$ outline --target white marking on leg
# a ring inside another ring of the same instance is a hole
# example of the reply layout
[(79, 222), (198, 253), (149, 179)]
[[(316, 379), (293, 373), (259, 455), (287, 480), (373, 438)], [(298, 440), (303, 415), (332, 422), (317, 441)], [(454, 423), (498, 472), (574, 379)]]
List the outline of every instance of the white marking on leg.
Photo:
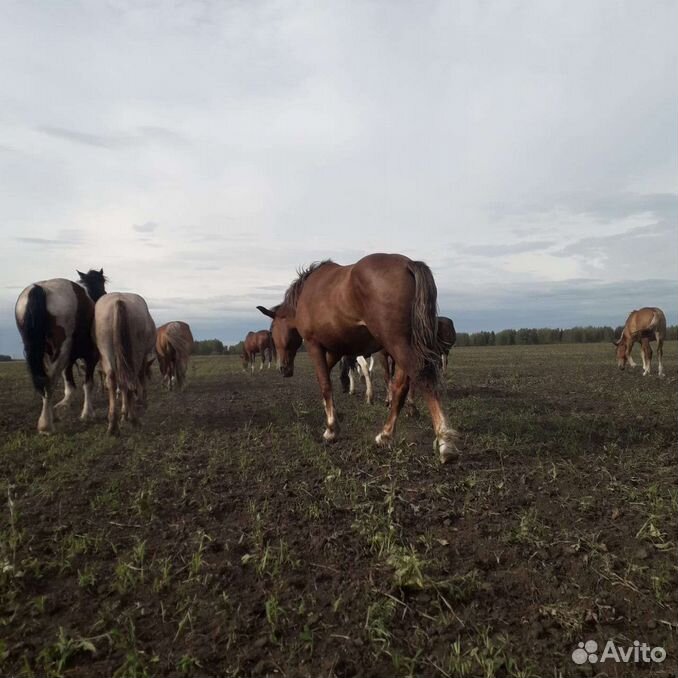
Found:
[(84, 395), (84, 400), (83, 407), (80, 418), (83, 420), (90, 419), (94, 418), (95, 412), (92, 403), (92, 399), (93, 381), (86, 381), (83, 387)]
[(38, 424), (38, 431), (42, 434), (48, 434), (52, 433), (54, 429), (52, 405), (52, 397), (50, 391), (46, 391), (42, 398), (42, 409)]
[(349, 395), (353, 395), (355, 392), (355, 384), (354, 371), (353, 369), (349, 369), (349, 373), (348, 373), (350, 385), (349, 390)]
[(64, 398), (55, 405), (55, 409), (59, 409), (64, 408), (68, 406), (72, 400), (76, 390), (68, 381), (64, 371), (63, 379), (64, 377)]
[(363, 356), (358, 356), (357, 361), (358, 365), (361, 371), (366, 383), (366, 400), (368, 404), (371, 404), (373, 399), (373, 388), (369, 368), (367, 361)]

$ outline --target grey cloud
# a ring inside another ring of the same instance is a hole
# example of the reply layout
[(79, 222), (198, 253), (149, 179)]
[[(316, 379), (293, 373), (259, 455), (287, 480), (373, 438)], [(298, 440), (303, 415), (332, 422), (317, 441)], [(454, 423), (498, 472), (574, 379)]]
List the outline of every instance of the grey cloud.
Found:
[(452, 249), (461, 254), (465, 254), (484, 257), (491, 257), (544, 250), (554, 245), (556, 241), (548, 240), (540, 241), (527, 241), (510, 244), (474, 245), (453, 245)]
[(16, 236), (14, 239), (15, 241), (29, 245), (37, 246), (62, 247), (69, 247), (83, 243), (83, 237), (82, 232), (76, 229), (60, 229), (54, 238), (50, 238), (27, 236)]
[[(677, 251), (678, 239), (678, 232), (674, 223), (660, 222), (627, 230), (621, 233), (603, 236), (596, 236), (580, 239), (551, 253), (556, 256), (590, 256), (600, 252), (609, 257), (621, 248), (631, 264), (638, 265), (640, 257), (638, 248), (650, 248), (650, 251), (655, 251), (658, 256), (667, 249), (671, 250), (673, 254)], [(657, 240), (662, 240), (665, 244), (658, 250)], [(651, 267), (650, 259), (646, 263)]]
[(181, 135), (174, 131), (158, 127), (146, 126), (136, 128), (133, 133), (104, 134), (89, 133), (56, 126), (37, 126), (37, 130), (49, 136), (66, 140), (78, 144), (113, 150), (127, 148), (154, 142), (168, 142), (175, 143), (186, 141)]
[(151, 233), (155, 231), (158, 227), (157, 223), (152, 221), (148, 221), (141, 224), (134, 224), (133, 228), (136, 232), (143, 233)]

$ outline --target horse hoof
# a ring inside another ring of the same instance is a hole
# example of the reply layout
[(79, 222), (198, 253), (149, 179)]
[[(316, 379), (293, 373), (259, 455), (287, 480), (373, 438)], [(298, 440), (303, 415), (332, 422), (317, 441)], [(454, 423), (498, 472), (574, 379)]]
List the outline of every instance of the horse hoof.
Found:
[(383, 432), (382, 432), (377, 435), (375, 439), (375, 443), (380, 447), (384, 447), (388, 445), (392, 438)]
[(51, 429), (38, 429), (39, 436), (40, 435), (48, 436), (53, 434), (53, 430)]
[(458, 459), (460, 456), (460, 451), (455, 444), (454, 441), (459, 435), (454, 432), (450, 432), (447, 438), (441, 439), (435, 438), (433, 444), (434, 451), (438, 452), (441, 464), (444, 464), (450, 461)]
[(336, 432), (327, 430), (325, 430), (323, 434), (323, 440), (326, 442), (334, 442), (336, 439)]

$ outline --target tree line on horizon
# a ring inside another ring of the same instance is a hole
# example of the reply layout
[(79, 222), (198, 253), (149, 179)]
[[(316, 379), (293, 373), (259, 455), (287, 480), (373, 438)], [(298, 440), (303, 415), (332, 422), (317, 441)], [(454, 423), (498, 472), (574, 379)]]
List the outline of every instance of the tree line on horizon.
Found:
[[(619, 337), (623, 327), (599, 326), (578, 326), (566, 329), (556, 328), (533, 328), (505, 329), (500, 331), (458, 332), (455, 346), (495, 346), (530, 345), (569, 343), (594, 343), (611, 342)], [(227, 345), (218, 339), (194, 341), (193, 355), (241, 355), (243, 347), (243, 341), (233, 345)], [(667, 326), (667, 340), (678, 340), (678, 325)]]

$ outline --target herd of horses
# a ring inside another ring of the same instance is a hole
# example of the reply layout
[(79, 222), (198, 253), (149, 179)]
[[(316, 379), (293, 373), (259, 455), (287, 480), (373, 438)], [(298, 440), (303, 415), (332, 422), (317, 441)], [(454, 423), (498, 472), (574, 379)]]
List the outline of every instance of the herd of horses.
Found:
[[(284, 377), (293, 377), (295, 357), (303, 342), (314, 367), (325, 407), (325, 441), (334, 441), (339, 434), (330, 373), (341, 360), (341, 381), (345, 388), (352, 387), (356, 368), (366, 378), (368, 403), (372, 401), (371, 366), (378, 355), (384, 368), (389, 410), (384, 426), (375, 439), (378, 445), (387, 445), (393, 439), (397, 417), (414, 389), (428, 407), (435, 434), (434, 445), (443, 464), (456, 454), (458, 433), (449, 426), (441, 402), (441, 372), (447, 369), (448, 354), (457, 337), (451, 319), (437, 316), (437, 288), (429, 266), (399, 254), (371, 254), (348, 266), (325, 260), (300, 271), (277, 307), (256, 307), (271, 320), (270, 329), (247, 333), (243, 346), (243, 366), (253, 371), (257, 354), (261, 357), (261, 369), (275, 359)], [(43, 401), (37, 431), (48, 434), (54, 430), (53, 409), (68, 406), (75, 392), (73, 368), (78, 360), (85, 364), (83, 419), (93, 418), (92, 395), (94, 374), (98, 361), (108, 395), (108, 434), (118, 434), (121, 419), (135, 424), (146, 405), (146, 385), (152, 363), (156, 358), (166, 387), (183, 387), (193, 339), (189, 325), (177, 320), (156, 328), (144, 298), (134, 293), (107, 292), (103, 269), (80, 273), (78, 283), (59, 278), (33, 283), (22, 291), (16, 303), (15, 316), (32, 382)], [(618, 367), (635, 366), (630, 353), (635, 342), (641, 343), (644, 374), (649, 374), (652, 356), (651, 341), (656, 341), (660, 377), (664, 374), (662, 359), (667, 320), (659, 308), (645, 308), (631, 312), (616, 345)], [(63, 374), (65, 386), (63, 399), (54, 406), (55, 387)]]

